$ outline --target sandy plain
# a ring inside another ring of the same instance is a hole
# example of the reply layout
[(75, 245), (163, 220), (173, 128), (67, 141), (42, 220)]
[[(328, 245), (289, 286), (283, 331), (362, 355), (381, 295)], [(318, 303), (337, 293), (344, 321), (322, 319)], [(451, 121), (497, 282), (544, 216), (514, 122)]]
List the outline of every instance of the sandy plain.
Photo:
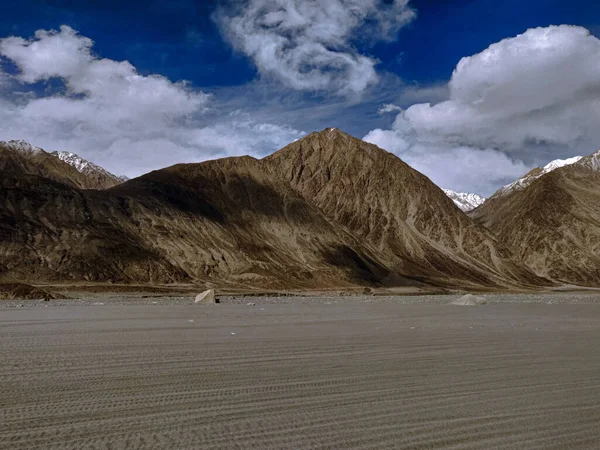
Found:
[(0, 303), (0, 449), (136, 449), (140, 448), (203, 449), (600, 449), (600, 298), (599, 294), (568, 294), (491, 296), (486, 306), (462, 307), (445, 305), (453, 297), (247, 298), (226, 297), (222, 305), (192, 306), (189, 298), (100, 297), (77, 301), (5, 302)]

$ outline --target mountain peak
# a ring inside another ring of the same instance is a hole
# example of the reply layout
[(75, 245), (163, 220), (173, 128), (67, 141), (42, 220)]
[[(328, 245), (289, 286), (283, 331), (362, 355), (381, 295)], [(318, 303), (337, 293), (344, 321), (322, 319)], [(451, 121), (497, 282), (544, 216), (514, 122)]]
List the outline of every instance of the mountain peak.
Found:
[(89, 161), (72, 152), (64, 151), (56, 151), (51, 153), (62, 161), (76, 168), (79, 172), (84, 173), (88, 173), (92, 171), (106, 171), (98, 165), (92, 163)]
[(577, 161), (577, 165), (585, 167), (589, 169), (597, 171), (600, 170), (600, 148), (593, 153)]
[(323, 138), (331, 139), (337, 137), (341, 137), (355, 139), (359, 139), (335, 127), (328, 127), (319, 132), (315, 132), (308, 135), (307, 137), (314, 136), (325, 137)]
[(455, 207), (450, 199), (428, 178), (410, 167), (395, 155), (336, 129), (328, 128), (320, 132), (313, 133), (264, 158), (266, 167), (273, 171), (307, 201), (323, 212), (329, 221), (338, 225), (375, 250), (389, 266), (405, 277), (430, 277), (442, 283), (447, 282), (448, 273), (465, 285), (475, 279), (484, 284), (508, 284), (534, 281), (536, 277), (525, 268), (512, 262), (508, 251), (492, 237), (488, 230), (475, 224)]
[(486, 199), (485, 198), (473, 193), (468, 193), (458, 192), (451, 190), (447, 189), (443, 189), (444, 193), (464, 212), (468, 212), (471, 211), (484, 203)]
[(120, 177), (113, 174), (101, 167), (87, 160), (72, 152), (64, 151), (57, 151), (50, 153), (54, 156), (73, 167), (79, 172), (97, 181), (97, 184), (101, 187), (112, 187), (126, 181), (125, 177)]
[(557, 169), (563, 167), (577, 163), (581, 160), (593, 157), (593, 154), (588, 157), (576, 156), (565, 159), (557, 159), (550, 162), (541, 168), (539, 167), (532, 170), (522, 177), (507, 185), (499, 189), (492, 197), (500, 197), (514, 192), (523, 190), (540, 177)]
[(11, 140), (7, 141), (0, 141), (0, 144), (14, 151), (25, 154), (34, 154), (44, 152), (44, 150), (38, 147), (34, 146), (28, 142), (24, 140)]
[(48, 152), (41, 148), (35, 146), (24, 140), (11, 140), (7, 141), (0, 141), (0, 146), (12, 153), (18, 155), (16, 159), (27, 161), (35, 163), (29, 166), (29, 172), (83, 189), (106, 189), (122, 183), (127, 179), (112, 174), (101, 167), (82, 158), (73, 152), (63, 151)]
[[(343, 171), (346, 177), (359, 177), (372, 178), (374, 183), (380, 177), (386, 178), (386, 168), (397, 166), (392, 171), (398, 175), (405, 172), (409, 168), (400, 158), (372, 144), (350, 135), (336, 128), (326, 128), (318, 132), (313, 132), (302, 138), (293, 142), (264, 159), (268, 161), (279, 161), (285, 164), (286, 168), (293, 172), (299, 172), (295, 175), (302, 177), (310, 177), (318, 173), (320, 177), (329, 177), (338, 171)], [(369, 173), (370, 168), (379, 168), (381, 173), (375, 174)]]

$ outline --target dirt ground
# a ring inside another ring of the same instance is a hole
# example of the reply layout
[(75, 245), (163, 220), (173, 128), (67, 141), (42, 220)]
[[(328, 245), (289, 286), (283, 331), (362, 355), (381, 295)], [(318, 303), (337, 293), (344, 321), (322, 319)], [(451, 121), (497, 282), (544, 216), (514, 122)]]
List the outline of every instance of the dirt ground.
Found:
[(333, 298), (225, 298), (222, 305), (192, 305), (190, 298), (127, 297), (45, 302), (1, 302), (0, 312), (0, 449), (300, 449), (600, 449), (600, 306), (597, 295), (556, 294), (545, 296), (489, 296), (486, 306), (464, 307), (446, 305), (452, 298), (437, 297)]

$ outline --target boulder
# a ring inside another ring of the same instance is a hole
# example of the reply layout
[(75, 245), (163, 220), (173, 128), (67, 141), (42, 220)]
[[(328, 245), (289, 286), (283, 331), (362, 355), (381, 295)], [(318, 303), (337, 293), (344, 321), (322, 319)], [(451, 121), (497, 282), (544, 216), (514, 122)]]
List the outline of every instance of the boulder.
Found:
[(484, 297), (472, 295), (473, 294), (467, 294), (449, 303), (452, 305), (463, 306), (472, 306), (483, 305), (487, 303)]
[(195, 299), (195, 304), (212, 304), (219, 303), (218, 299), (216, 299), (214, 290), (213, 289), (209, 289), (209, 290), (203, 292), (197, 295)]

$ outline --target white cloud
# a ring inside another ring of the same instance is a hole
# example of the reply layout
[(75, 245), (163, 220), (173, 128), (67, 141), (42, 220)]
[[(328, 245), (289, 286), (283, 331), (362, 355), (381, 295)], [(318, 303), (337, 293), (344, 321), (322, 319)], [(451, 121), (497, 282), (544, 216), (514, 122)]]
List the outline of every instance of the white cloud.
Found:
[(402, 111), (401, 107), (397, 105), (389, 103), (385, 104), (384, 104), (378, 109), (377, 113), (381, 115), (390, 113)]
[[(584, 28), (564, 25), (529, 30), (523, 34), (494, 44), (479, 54), (462, 59), (458, 64), (448, 85), (450, 99), (434, 105), (427, 103), (413, 105), (398, 115), (391, 130), (370, 132), (365, 138), (379, 145), (397, 148), (398, 154), (417, 166), (437, 183), (453, 189), (478, 191), (486, 194), (533, 166), (561, 156), (592, 152), (600, 143), (600, 42)], [(484, 180), (485, 185), (473, 178), (473, 173)]]
[[(98, 58), (92, 55), (91, 50), (93, 43), (90, 39), (82, 36), (68, 26), (62, 26), (59, 32), (55, 31), (38, 30), (33, 40), (26, 40), (19, 37), (11, 37), (0, 40), (0, 54), (14, 62), (20, 71), (18, 78), (26, 84), (56, 78), (64, 80), (69, 94), (80, 94), (85, 95), (89, 105), (94, 109), (110, 106), (114, 109), (110, 117), (111, 122), (116, 123), (134, 115), (143, 113), (146, 119), (159, 120), (181, 117), (201, 110), (209, 101), (209, 95), (189, 89), (184, 82), (173, 83), (164, 77), (157, 75), (141, 76), (129, 62)], [(82, 103), (64, 97), (45, 98), (31, 108), (41, 108), (40, 114), (50, 111), (57, 111), (65, 114), (68, 120), (71, 114), (82, 114)]]
[[(298, 137), (302, 133), (288, 127), (254, 121), (242, 114), (207, 118), (206, 113), (216, 106), (214, 98), (184, 82), (173, 82), (160, 75), (141, 76), (129, 62), (98, 58), (92, 52), (93, 42), (66, 25), (58, 31), (38, 30), (30, 41), (19, 37), (0, 38), (0, 55), (12, 61), (20, 72), (11, 78), (25, 93), (17, 96), (0, 90), (0, 139), (24, 139), (49, 150), (70, 150), (104, 166), (115, 173), (131, 176), (179, 162), (189, 162), (236, 154), (260, 154)], [(51, 79), (61, 79), (65, 88), (60, 92), (36, 95), (31, 87), (31, 83), (44, 82)]]
[(254, 62), (262, 76), (275, 78), (293, 89), (311, 91), (328, 91), (343, 95), (358, 94), (377, 81), (376, 69), (377, 60), (358, 53), (353, 45), (356, 35), (363, 39), (382, 40), (392, 39), (400, 28), (415, 17), (414, 11), (408, 7), (408, 0), (395, 0), (391, 3), (380, 0), (339, 0), (317, 1), (293, 0), (250, 0), (247, 4), (231, 11), (222, 11), (216, 16), (224, 34), (236, 48), (248, 55)]

